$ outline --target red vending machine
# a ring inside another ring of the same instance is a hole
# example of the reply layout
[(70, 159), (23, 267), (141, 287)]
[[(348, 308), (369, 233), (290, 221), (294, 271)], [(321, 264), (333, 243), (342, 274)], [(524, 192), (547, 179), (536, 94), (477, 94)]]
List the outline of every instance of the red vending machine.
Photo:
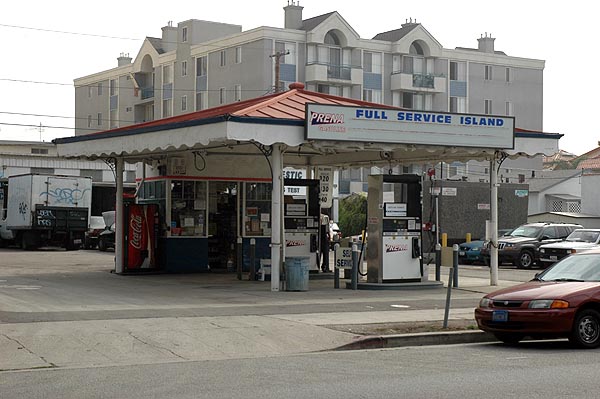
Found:
[(125, 230), (124, 231), (124, 261), (123, 263), (125, 272), (142, 272), (159, 270), (156, 251), (157, 247), (158, 225), (158, 206), (155, 204), (136, 204), (134, 198), (124, 198), (124, 213), (123, 217)]

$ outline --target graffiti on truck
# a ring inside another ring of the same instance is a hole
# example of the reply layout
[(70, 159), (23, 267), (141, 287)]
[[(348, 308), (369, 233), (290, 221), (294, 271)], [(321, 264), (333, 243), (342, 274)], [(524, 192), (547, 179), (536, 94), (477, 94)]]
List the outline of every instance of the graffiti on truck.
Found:
[(23, 220), (26, 220), (26, 216), (28, 211), (28, 204), (25, 202), (20, 202), (18, 207), (18, 211), (21, 216), (22, 216)]
[(40, 193), (40, 197), (47, 196), (49, 204), (76, 204), (81, 201), (82, 201), (89, 189), (82, 190), (78, 189), (66, 188), (57, 188)]

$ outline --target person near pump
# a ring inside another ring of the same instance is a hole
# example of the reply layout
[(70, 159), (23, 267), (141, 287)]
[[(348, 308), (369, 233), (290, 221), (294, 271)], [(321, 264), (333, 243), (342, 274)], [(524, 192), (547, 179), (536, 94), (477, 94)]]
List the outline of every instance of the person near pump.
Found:
[(329, 265), (329, 244), (330, 240), (329, 235), (329, 218), (327, 215), (321, 214), (320, 229), (320, 241), (321, 263), (321, 270), (324, 272), (330, 272)]

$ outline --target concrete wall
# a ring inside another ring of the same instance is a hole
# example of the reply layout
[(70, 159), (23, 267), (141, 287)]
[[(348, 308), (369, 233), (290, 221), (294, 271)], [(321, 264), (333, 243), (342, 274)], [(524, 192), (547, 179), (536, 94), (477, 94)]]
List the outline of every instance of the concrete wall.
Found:
[(596, 173), (590, 173), (582, 175), (581, 179), (581, 203), (582, 207), (581, 212), (587, 214), (596, 215), (600, 215), (600, 174)]
[[(456, 195), (440, 195), (438, 200), (439, 204), (439, 221), (440, 233), (448, 233), (448, 245), (465, 241), (466, 233), (471, 233), (472, 239), (477, 239), (485, 237), (485, 221), (491, 219), (491, 211), (486, 209), (478, 209), (478, 204), (491, 204), (489, 183), (481, 183), (450, 181), (436, 181), (435, 186), (455, 190)], [(515, 190), (527, 190), (529, 185), (517, 184), (501, 184), (498, 191), (498, 229), (513, 228), (526, 222), (527, 218), (528, 197), (519, 197), (515, 194)], [(435, 214), (432, 206), (435, 202), (434, 197), (430, 195), (430, 183), (426, 181), (423, 192), (423, 222), (435, 222)], [(427, 239), (424, 247), (424, 252), (428, 252), (432, 241)]]

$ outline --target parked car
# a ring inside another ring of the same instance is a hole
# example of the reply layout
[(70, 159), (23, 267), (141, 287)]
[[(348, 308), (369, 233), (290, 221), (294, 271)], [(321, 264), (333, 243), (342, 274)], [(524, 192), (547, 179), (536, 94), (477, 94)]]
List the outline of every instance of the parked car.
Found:
[(593, 249), (585, 252), (573, 254), (564, 258), (539, 274), (531, 281), (493, 292), (484, 296), (475, 310), (475, 318), (480, 329), (492, 333), (500, 340), (509, 344), (516, 344), (525, 337), (538, 338), (568, 338), (574, 345), (584, 348), (597, 348), (600, 344), (600, 249)]
[(106, 228), (99, 234), (98, 241), (98, 249), (101, 251), (105, 251), (109, 248), (115, 248), (115, 211), (108, 211), (102, 213), (104, 221)]
[(329, 222), (329, 229), (330, 247), (333, 249), (334, 244), (339, 243), (342, 237), (342, 234), (337, 223), (333, 222)]
[[(488, 243), (484, 238), (479, 240), (475, 240), (459, 244), (459, 252), (458, 257), (461, 264), (483, 263), (489, 266), (489, 256), (487, 259), (484, 255), (483, 252), (488, 244)], [(514, 229), (499, 229), (498, 232), (498, 236), (508, 235)]]
[(478, 262), (485, 263), (485, 259), (481, 253), (482, 248), (486, 245), (486, 241), (482, 239), (480, 240), (475, 240), (459, 244), (459, 248), (458, 259), (460, 264), (470, 264)]
[(539, 251), (540, 263), (543, 267), (547, 267), (568, 255), (574, 253), (593, 248), (600, 248), (600, 229), (577, 229), (570, 234), (564, 241), (551, 244), (544, 244), (539, 247)]
[(90, 224), (88, 229), (85, 234), (84, 241), (84, 249), (93, 249), (97, 247), (98, 242), (98, 238), (101, 232), (105, 230), (106, 227), (103, 216), (90, 216)]
[[(499, 263), (509, 262), (515, 265), (519, 268), (528, 269), (533, 268), (539, 261), (539, 252), (538, 250), (541, 245), (562, 241), (572, 232), (577, 229), (583, 228), (583, 226), (577, 224), (555, 223), (548, 223), (541, 222), (537, 223), (530, 223), (522, 225), (513, 230), (509, 235), (500, 237), (498, 241), (498, 253)], [(488, 262), (490, 256), (488, 248), (481, 252)]]

